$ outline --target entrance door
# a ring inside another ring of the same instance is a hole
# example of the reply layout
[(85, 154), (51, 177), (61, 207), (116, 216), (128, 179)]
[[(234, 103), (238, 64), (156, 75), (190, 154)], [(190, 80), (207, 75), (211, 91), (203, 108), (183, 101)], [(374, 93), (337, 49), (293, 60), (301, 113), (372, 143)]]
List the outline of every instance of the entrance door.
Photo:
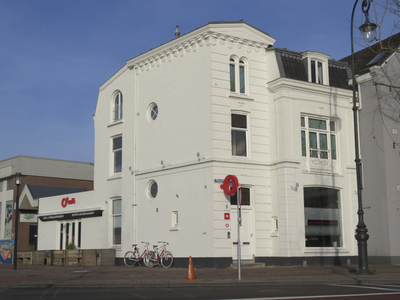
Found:
[(29, 245), (33, 245), (35, 246), (35, 250), (37, 250), (37, 224), (31, 224), (29, 227)]
[[(253, 221), (252, 218), (252, 210), (244, 210), (242, 206), (242, 220), (240, 230), (240, 239), (241, 255), (241, 259), (246, 260), (253, 259), (253, 236), (252, 231), (253, 233), (252, 226)], [(232, 256), (233, 260), (238, 260), (237, 251), (237, 240), (238, 236), (237, 234), (238, 230), (237, 223), (237, 210), (232, 210), (231, 229), (232, 237), (231, 235), (232, 247)]]

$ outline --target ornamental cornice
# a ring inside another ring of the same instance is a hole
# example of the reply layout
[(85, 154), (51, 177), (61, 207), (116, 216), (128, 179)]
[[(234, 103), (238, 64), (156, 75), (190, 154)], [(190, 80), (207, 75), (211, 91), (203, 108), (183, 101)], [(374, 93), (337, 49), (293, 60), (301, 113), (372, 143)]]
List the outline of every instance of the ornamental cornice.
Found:
[(264, 56), (265, 54), (264, 49), (268, 48), (268, 45), (263, 43), (236, 37), (224, 34), (209, 31), (200, 35), (189, 38), (178, 44), (176, 44), (170, 47), (166, 47), (167, 44), (160, 46), (158, 52), (152, 50), (127, 62), (127, 67), (130, 69), (136, 69), (138, 75), (142, 72), (149, 71), (153, 68), (162, 66), (160, 64), (171, 62), (175, 59), (183, 58), (188, 52), (195, 52), (203, 46), (212, 47), (218, 45), (225, 45), (229, 49), (236, 47), (239, 49), (246, 48), (247, 53), (255, 52), (257, 53), (261, 51)]

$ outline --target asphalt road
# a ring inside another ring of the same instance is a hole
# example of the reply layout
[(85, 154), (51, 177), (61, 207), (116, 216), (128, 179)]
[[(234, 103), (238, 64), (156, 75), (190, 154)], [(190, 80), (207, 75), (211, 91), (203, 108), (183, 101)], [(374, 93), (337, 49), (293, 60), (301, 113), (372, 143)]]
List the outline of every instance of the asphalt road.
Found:
[(273, 286), (253, 286), (249, 285), (243, 286), (219, 286), (214, 287), (210, 286), (198, 287), (184, 286), (180, 287), (166, 288), (151, 287), (145, 288), (120, 288), (116, 287), (112, 288), (26, 288), (4, 289), (0, 290), (0, 300), (18, 300), (23, 299), (29, 300), (33, 299), (38, 300), (89, 300), (94, 299), (98, 300), (123, 299), (130, 299), (134, 300), (139, 299), (193, 299), (197, 300), (204, 299), (275, 299), (311, 299), (315, 300), (322, 299), (328, 299), (332, 300), (336, 299), (345, 300), (375, 300), (377, 299), (388, 300), (400, 299), (400, 286), (363, 286), (333, 285)]

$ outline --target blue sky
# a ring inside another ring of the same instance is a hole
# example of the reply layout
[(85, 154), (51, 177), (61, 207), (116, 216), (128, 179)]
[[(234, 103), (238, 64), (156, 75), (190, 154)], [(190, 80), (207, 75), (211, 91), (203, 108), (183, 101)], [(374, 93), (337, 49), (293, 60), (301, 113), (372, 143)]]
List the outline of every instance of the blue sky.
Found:
[[(288, 0), (284, 1), (266, 0), (111, 0), (0, 0), (0, 127), (2, 132), (0, 136), (0, 160), (19, 155), (24, 155), (89, 162), (94, 162), (94, 129), (93, 118), (100, 85), (124, 65), (125, 61), (174, 38), (175, 25), (179, 25), (181, 34), (187, 33), (212, 21), (236, 21), (243, 19), (248, 23), (268, 33), (277, 40), (274, 46), (297, 51), (319, 51), (337, 59), (350, 55), (350, 19), (354, 1), (344, 0)], [(387, 16), (383, 25), (382, 39), (388, 37), (393, 27), (394, 16)], [(362, 25), (361, 0), (355, 12), (355, 25)], [(356, 44), (356, 51), (362, 48)], [(359, 36), (357, 29), (354, 35)]]

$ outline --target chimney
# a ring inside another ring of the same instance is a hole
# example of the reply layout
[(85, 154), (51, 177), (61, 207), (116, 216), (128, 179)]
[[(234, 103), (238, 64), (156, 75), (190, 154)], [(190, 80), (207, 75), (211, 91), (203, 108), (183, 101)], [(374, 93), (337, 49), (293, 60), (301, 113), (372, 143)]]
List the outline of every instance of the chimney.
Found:
[(175, 38), (178, 38), (180, 36), (179, 25), (176, 25), (175, 36)]

